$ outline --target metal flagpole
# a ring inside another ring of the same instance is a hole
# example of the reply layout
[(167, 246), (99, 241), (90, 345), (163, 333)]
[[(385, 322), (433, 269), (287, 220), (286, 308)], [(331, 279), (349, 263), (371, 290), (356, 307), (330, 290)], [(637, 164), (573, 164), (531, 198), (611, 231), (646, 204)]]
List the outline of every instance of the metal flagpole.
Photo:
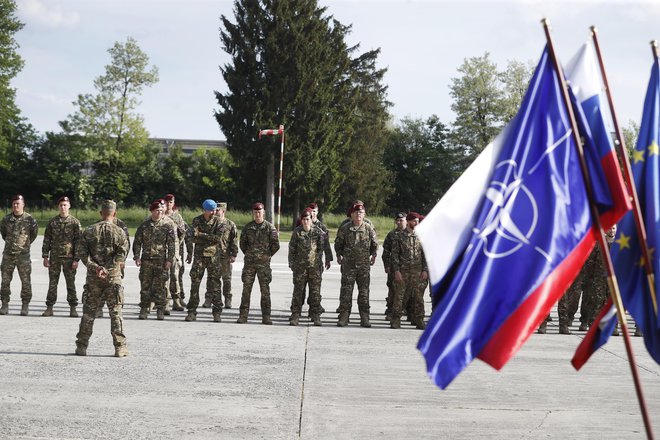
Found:
[(258, 136), (260, 140), (263, 135), (281, 135), (281, 148), (280, 153), (279, 176), (278, 201), (278, 210), (276, 227), (278, 234), (280, 230), (281, 207), (282, 191), (283, 168), (284, 150), (285, 135), (284, 134), (284, 125), (280, 125), (278, 129), (266, 129), (260, 130)]
[(563, 72), (556, 57), (549, 27), (549, 22), (545, 17), (542, 21), (547, 41), (549, 54), (552, 61), (562, 89), (562, 94), (571, 125), (573, 139), (576, 145), (590, 206), (592, 220), (598, 231), (597, 236), (598, 242), (601, 247), (604, 262), (607, 269), (610, 293), (617, 310), (617, 315), (621, 325), (629, 363), (648, 439), (653, 439), (653, 432), (635, 362), (630, 339), (625, 319), (624, 310), (608, 246), (602, 226), (594, 200), (593, 190), (576, 122)]
[[(610, 110), (615, 132), (617, 152), (622, 165), (625, 180), (632, 199), (635, 224), (642, 252), (649, 289), (656, 317), (658, 312), (657, 301), (654, 279), (654, 272), (648, 246), (646, 230), (632, 173), (624, 138), (620, 127), (614, 107), (611, 93), (603, 61), (597, 36), (597, 27), (591, 26), (592, 39), (598, 60), (602, 79)], [(657, 48), (657, 41), (651, 41), (654, 58), (658, 59)]]

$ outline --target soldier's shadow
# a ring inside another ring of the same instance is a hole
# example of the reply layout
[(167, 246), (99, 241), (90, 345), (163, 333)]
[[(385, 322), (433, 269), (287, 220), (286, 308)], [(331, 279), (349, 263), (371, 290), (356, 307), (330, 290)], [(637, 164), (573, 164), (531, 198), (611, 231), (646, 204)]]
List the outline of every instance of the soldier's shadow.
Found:
[[(8, 351), (0, 351), (0, 355), (16, 355), (39, 356), (63, 356), (61, 357), (78, 356), (74, 352), (64, 353), (54, 353), (32, 352)], [(79, 356), (82, 357), (90, 357), (99, 358), (110, 357), (114, 357), (114, 354), (103, 354), (89, 355), (85, 356)]]

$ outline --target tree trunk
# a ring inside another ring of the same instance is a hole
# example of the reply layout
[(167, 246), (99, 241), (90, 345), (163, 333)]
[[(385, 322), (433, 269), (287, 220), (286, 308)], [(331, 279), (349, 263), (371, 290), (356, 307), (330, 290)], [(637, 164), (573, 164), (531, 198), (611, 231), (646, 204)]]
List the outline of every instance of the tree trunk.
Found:
[(267, 166), (266, 191), (266, 200), (264, 201), (265, 207), (265, 214), (266, 220), (274, 224), (275, 194), (275, 177), (274, 173), (275, 167), (275, 155), (271, 151), (269, 162)]
[(292, 229), (295, 228), (296, 224), (296, 219), (299, 218), (300, 210), (301, 197), (299, 192), (296, 192), (294, 199), (293, 210), (293, 220)]

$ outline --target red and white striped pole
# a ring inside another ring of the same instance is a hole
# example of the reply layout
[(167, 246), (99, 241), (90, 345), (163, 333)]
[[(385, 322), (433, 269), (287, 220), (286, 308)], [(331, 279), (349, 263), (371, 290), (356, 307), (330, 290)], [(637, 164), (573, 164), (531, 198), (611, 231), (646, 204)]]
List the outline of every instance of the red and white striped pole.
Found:
[(268, 136), (275, 135), (281, 135), (281, 147), (280, 156), (279, 177), (278, 200), (278, 211), (276, 227), (279, 234), (280, 229), (281, 206), (282, 192), (283, 163), (284, 153), (284, 126), (280, 125), (278, 129), (264, 129), (259, 131), (259, 138), (260, 140), (263, 134)]

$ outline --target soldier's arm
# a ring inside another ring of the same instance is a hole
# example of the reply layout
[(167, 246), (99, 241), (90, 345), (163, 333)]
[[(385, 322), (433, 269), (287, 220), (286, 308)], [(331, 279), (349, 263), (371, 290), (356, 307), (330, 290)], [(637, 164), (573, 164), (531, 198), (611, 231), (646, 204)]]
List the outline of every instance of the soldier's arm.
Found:
[(133, 254), (133, 259), (136, 260), (140, 259), (141, 255), (142, 242), (143, 236), (143, 225), (141, 224), (136, 231), (136, 233), (134, 239), (132, 248)]
[(291, 235), (288, 252), (288, 264), (289, 268), (293, 269), (293, 262), (295, 261), (296, 251), (295, 247), (296, 231), (294, 230)]
[(167, 238), (167, 256), (166, 260), (173, 264), (176, 255), (177, 247), (177, 229), (173, 223), (168, 229)]
[(325, 256), (325, 262), (327, 263), (333, 261), (333, 256), (331, 247), (330, 242), (330, 233), (327, 227), (324, 224), (323, 228), (321, 228), (324, 234), (324, 238), (323, 249)]
[(391, 256), (392, 238), (393, 234), (391, 231), (386, 237), (383, 243), (382, 261), (386, 270), (391, 266)]
[(337, 234), (334, 243), (335, 253), (337, 257), (338, 261), (343, 255), (344, 241), (344, 234), (341, 227), (337, 230)]
[(30, 220), (30, 243), (34, 242), (38, 235), (38, 224), (36, 220), (32, 217)]
[(115, 255), (113, 259), (113, 263), (120, 266), (126, 259), (128, 255), (129, 248), (129, 244), (128, 239), (125, 234), (117, 234), (118, 243), (115, 249)]
[(2, 236), (3, 240), (6, 240), (7, 228), (7, 216), (6, 218), (5, 216), (0, 224), (0, 235)]
[(239, 245), (240, 249), (243, 253), (244, 254), (246, 254), (248, 247), (249, 243), (248, 242), (248, 236), (247, 229), (248, 228), (244, 227), (240, 235)]
[(275, 227), (271, 227), (270, 236), (270, 242), (269, 249), (271, 257), (280, 249), (280, 246), (278, 233)]
[(377, 237), (375, 228), (372, 227), (370, 231), (370, 254), (374, 257), (377, 255), (378, 245)]
[(88, 242), (85, 236), (90, 232), (85, 231), (81, 240), (81, 244), (79, 252), (80, 260), (87, 268), (88, 270), (93, 272), (97, 270), (98, 265), (90, 258), (88, 246)]
[(78, 249), (81, 245), (82, 231), (82, 227), (79, 221), (76, 220), (74, 229), (72, 242), (73, 244), (73, 250), (74, 260), (76, 263), (80, 259), (78, 255), (79, 253)]
[(390, 268), (392, 272), (400, 272), (401, 266), (401, 248), (396, 235), (392, 240), (391, 246), (390, 261)]
[(49, 256), (51, 247), (52, 233), (52, 227), (50, 222), (49, 222), (46, 227), (44, 234), (43, 242), (42, 247), (42, 258), (46, 260)]
[(230, 232), (229, 247), (229, 256), (234, 257), (238, 256), (238, 233), (237, 228), (235, 224), (232, 224), (232, 227)]

